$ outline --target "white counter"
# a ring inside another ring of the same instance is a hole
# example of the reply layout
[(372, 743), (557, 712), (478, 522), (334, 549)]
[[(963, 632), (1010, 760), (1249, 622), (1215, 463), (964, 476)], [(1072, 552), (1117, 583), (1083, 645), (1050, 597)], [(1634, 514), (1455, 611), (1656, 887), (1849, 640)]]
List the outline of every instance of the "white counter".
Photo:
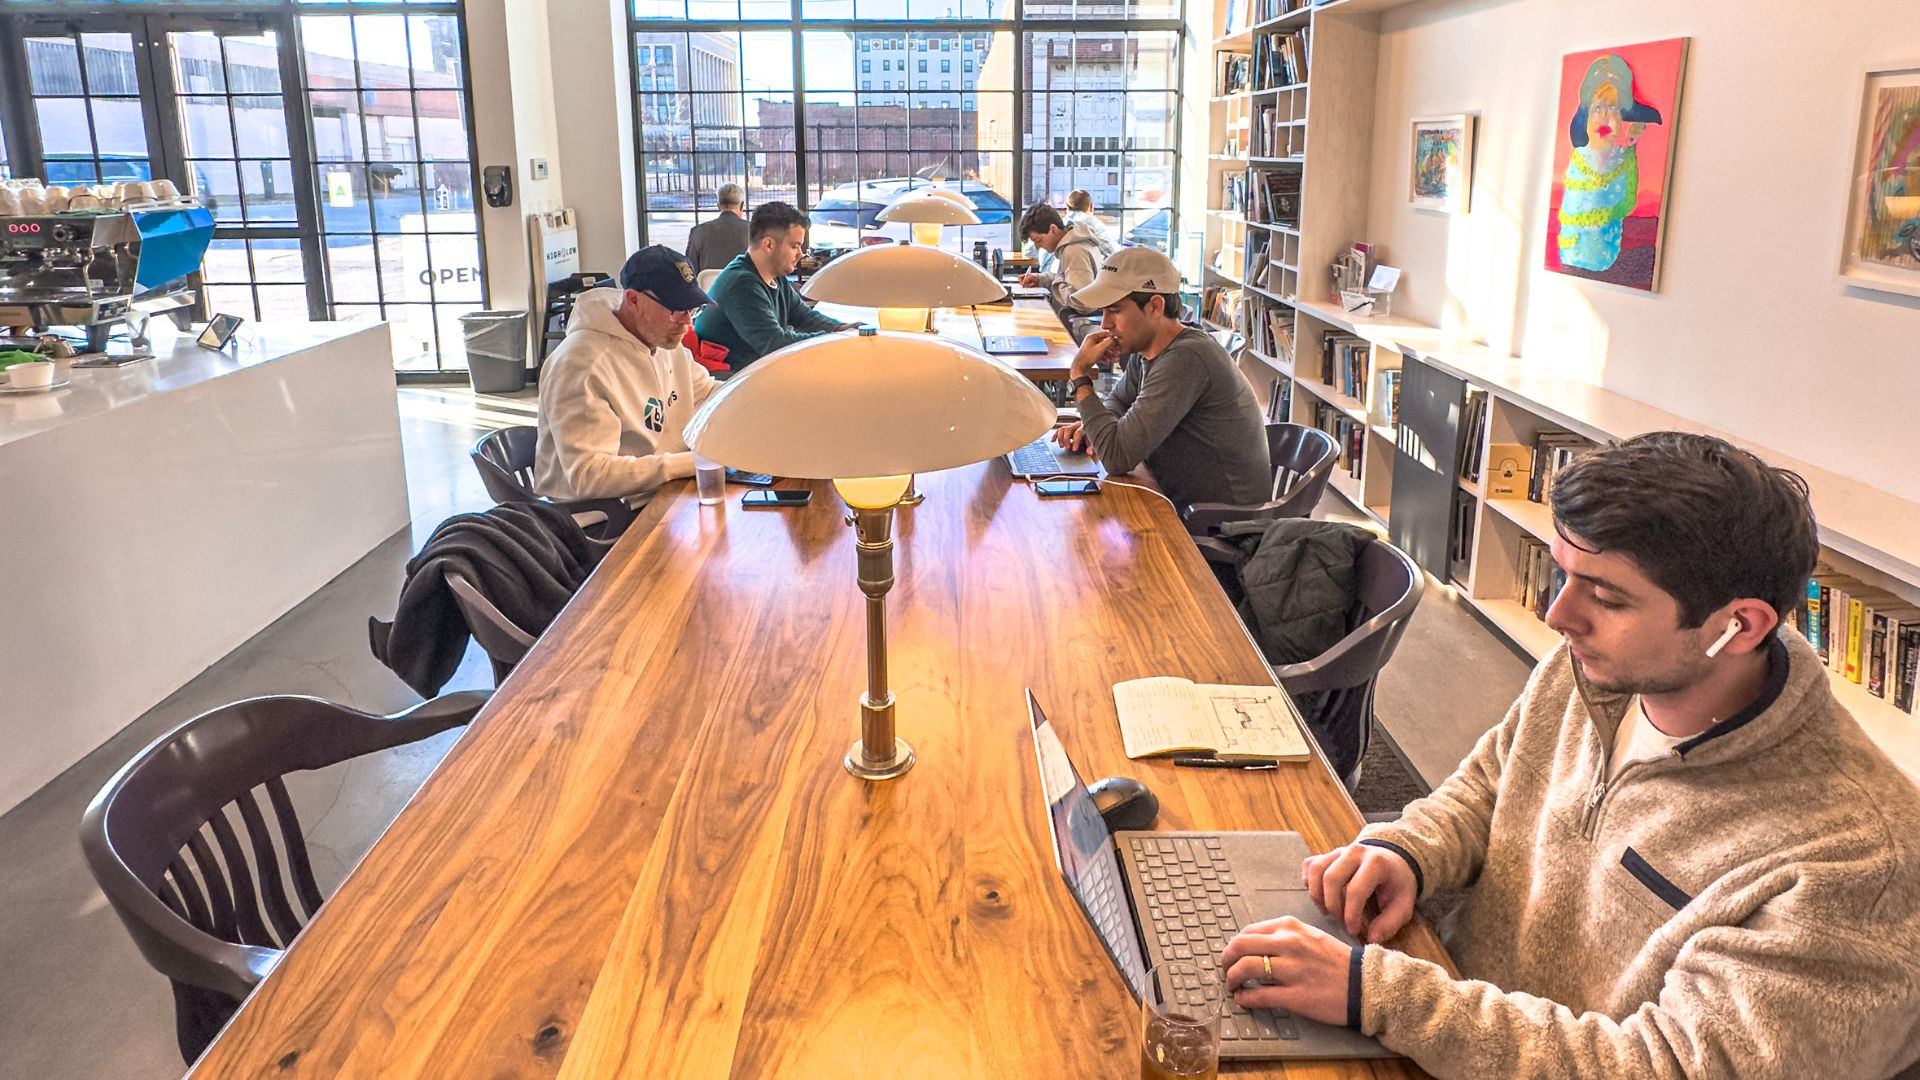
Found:
[(0, 395), (0, 747), (0, 812), (8, 809), (323, 585), (409, 521), (388, 328), (383, 324), (299, 324), (244, 327), (225, 352), (207, 351), (155, 320), (155, 359), (116, 369), (57, 370), (72, 385), (43, 395)]

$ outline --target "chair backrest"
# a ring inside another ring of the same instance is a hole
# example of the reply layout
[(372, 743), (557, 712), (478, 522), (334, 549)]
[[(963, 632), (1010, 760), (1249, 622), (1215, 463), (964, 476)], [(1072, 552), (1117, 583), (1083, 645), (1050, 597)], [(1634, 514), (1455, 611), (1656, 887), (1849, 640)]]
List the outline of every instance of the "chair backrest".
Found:
[(708, 291), (722, 273), (722, 269), (707, 269), (699, 272), (697, 280), (701, 291)]
[(470, 632), (491, 660), (497, 686), (532, 647), (536, 639), (513, 622), (490, 601), (463, 574), (448, 572), (443, 576), (467, 624)]
[(1338, 448), (1332, 436), (1319, 428), (1284, 422), (1267, 424), (1266, 432), (1271, 462), (1275, 474), (1271, 500), (1304, 503), (1309, 514), (1323, 493), (1338, 458)]
[(1356, 609), (1354, 629), (1313, 660), (1276, 667), (1273, 672), (1288, 693), (1298, 699), (1337, 774), (1352, 790), (1371, 735), (1374, 689), (1378, 674), (1391, 658), (1424, 591), (1425, 575), (1409, 556), (1383, 539), (1374, 539), (1363, 549), (1356, 568)]
[(488, 494), (498, 503), (536, 501), (538, 497), (533, 488), (533, 471), (537, 442), (537, 428), (529, 426), (515, 426), (490, 432), (475, 443), (470, 453)]
[(484, 691), (445, 695), (393, 716), (368, 714), (311, 697), (262, 697), (229, 704), (192, 719), (146, 747), (108, 781), (83, 814), (80, 843), (94, 878), (150, 965), (175, 983), (183, 1055), (192, 1062), (219, 1025), (190, 1033), (185, 1014), (194, 990), (237, 1001), (261, 980), (322, 901), (284, 776), (414, 742), (468, 722), (489, 697)]

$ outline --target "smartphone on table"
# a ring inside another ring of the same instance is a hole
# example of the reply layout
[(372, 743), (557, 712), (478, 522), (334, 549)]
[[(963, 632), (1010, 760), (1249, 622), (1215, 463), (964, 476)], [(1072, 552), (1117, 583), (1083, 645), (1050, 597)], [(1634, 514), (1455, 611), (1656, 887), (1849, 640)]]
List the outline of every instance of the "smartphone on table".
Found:
[(755, 509), (780, 508), (794, 508), (809, 505), (812, 495), (811, 490), (776, 490), (760, 488), (744, 493), (741, 500), (743, 507)]
[(1049, 479), (1036, 481), (1034, 487), (1036, 494), (1042, 497), (1083, 496), (1098, 494), (1100, 487), (1098, 481), (1090, 479)]
[(728, 483), (757, 487), (770, 487), (774, 482), (774, 477), (768, 474), (760, 473), (751, 473), (731, 468), (727, 468), (725, 478)]

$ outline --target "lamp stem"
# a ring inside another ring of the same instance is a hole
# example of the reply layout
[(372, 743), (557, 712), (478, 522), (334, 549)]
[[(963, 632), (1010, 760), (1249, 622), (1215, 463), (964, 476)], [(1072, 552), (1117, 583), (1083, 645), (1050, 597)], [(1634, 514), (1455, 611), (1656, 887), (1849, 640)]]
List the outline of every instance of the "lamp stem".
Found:
[(852, 775), (869, 780), (884, 780), (902, 776), (915, 761), (912, 749), (895, 735), (895, 700), (888, 686), (885, 596), (893, 584), (892, 542), (893, 507), (879, 509), (856, 509), (849, 520), (856, 530), (858, 581), (867, 599), (867, 689), (861, 700), (861, 740), (847, 753), (843, 764)]

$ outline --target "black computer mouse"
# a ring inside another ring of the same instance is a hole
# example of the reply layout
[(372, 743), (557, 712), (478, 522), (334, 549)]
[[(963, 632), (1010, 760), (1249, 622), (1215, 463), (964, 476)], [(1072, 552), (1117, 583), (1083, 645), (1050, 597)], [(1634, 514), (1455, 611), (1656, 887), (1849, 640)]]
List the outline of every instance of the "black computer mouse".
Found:
[(1159, 807), (1157, 798), (1145, 784), (1131, 777), (1113, 776), (1098, 780), (1088, 786), (1088, 792), (1109, 831), (1148, 829), (1156, 818)]

